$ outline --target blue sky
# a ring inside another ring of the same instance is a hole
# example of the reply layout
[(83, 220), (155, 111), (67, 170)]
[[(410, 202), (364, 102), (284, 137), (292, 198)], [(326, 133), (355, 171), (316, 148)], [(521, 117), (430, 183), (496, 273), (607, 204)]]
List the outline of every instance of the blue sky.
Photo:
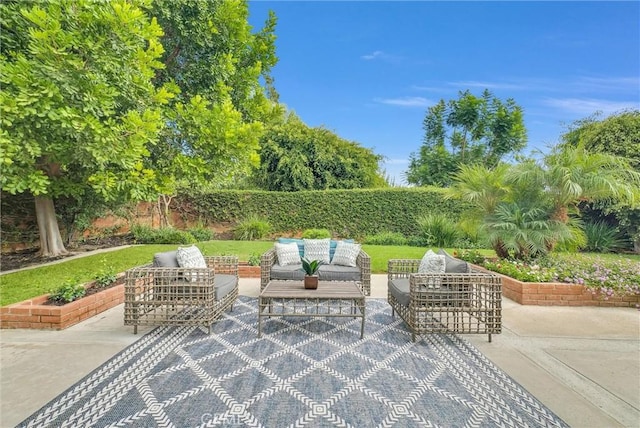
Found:
[(423, 138), (422, 123), (428, 107), (440, 100), (457, 99), (459, 91), (468, 89), (477, 96), (486, 88), (503, 101), (511, 97), (523, 108), (528, 137), (527, 155), (534, 150), (548, 151), (570, 124), (600, 111), (606, 116), (629, 108), (640, 109), (640, 2), (518, 2), (344, 1), (269, 1), (251, 0), (249, 4), (250, 22), (256, 29), (262, 26), (269, 10), (273, 10), (278, 18), (276, 47), (279, 60), (272, 73), (282, 102), (311, 126), (324, 126), (344, 138), (371, 149), (386, 158), (384, 168), (397, 184), (403, 184), (410, 153), (418, 151)]

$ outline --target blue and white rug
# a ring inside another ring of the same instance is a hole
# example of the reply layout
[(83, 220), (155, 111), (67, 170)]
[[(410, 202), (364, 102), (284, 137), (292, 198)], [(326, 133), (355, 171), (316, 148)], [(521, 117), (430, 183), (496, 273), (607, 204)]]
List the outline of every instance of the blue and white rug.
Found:
[(486, 358), (468, 342), (454, 335), (429, 334), (414, 343), (400, 318), (392, 318), (390, 306), (383, 299), (367, 299), (365, 337), (360, 340), (360, 320), (349, 318), (272, 318), (265, 321), (262, 339), (257, 338), (257, 298), (240, 297), (231, 314), (214, 324), (212, 336), (195, 327), (164, 327), (155, 329), (114, 357), (19, 425), (23, 427), (178, 427), (246, 426), (272, 428), (305, 426), (312, 427), (422, 427), (567, 426), (564, 422)]

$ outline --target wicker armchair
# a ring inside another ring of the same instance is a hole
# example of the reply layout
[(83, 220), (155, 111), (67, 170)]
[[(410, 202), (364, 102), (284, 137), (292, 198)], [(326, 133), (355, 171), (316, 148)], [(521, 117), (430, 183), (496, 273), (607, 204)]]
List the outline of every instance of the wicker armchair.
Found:
[[(357, 281), (362, 291), (365, 296), (370, 296), (371, 292), (371, 260), (369, 255), (361, 249), (356, 260), (357, 272), (356, 270)], [(278, 263), (277, 253), (275, 248), (271, 248), (261, 255), (261, 292), (265, 287), (272, 279), (272, 267)], [(331, 272), (324, 279), (333, 281), (352, 280), (351, 275), (344, 278), (340, 278), (341, 272)], [(300, 278), (274, 278), (277, 279), (303, 279), (304, 274), (302, 270), (302, 265), (300, 265), (299, 274)], [(320, 279), (322, 280), (325, 273), (324, 269), (328, 267), (324, 265), (320, 267)]]
[(398, 313), (408, 326), (412, 333), (412, 340), (415, 341), (416, 334), (439, 332), (446, 333), (471, 333), (488, 334), (488, 339), (491, 343), (491, 335), (501, 333), (501, 278), (497, 275), (472, 269), (467, 273), (423, 274), (417, 273), (421, 259), (393, 259), (388, 261), (388, 301), (392, 308), (392, 314)]
[(211, 333), (211, 324), (227, 310), (232, 308), (238, 294), (238, 258), (233, 256), (204, 257), (208, 268), (156, 267), (151, 264), (129, 269), (125, 275), (125, 294), (124, 325), (134, 325), (134, 334), (137, 334), (137, 325), (204, 325)]

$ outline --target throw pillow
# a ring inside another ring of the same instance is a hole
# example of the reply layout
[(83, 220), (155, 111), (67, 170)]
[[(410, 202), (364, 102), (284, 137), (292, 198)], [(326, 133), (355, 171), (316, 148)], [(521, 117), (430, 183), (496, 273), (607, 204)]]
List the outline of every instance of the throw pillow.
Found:
[(444, 255), (435, 254), (432, 250), (428, 250), (423, 257), (420, 264), (418, 269), (418, 273), (435, 273), (433, 274), (445, 273), (446, 266), (445, 264), (446, 260)]
[(282, 266), (298, 264), (302, 263), (301, 262), (301, 258), (299, 252), (298, 245), (294, 242), (289, 243), (275, 243), (276, 252), (278, 260), (278, 264)]
[(444, 249), (439, 249), (438, 254), (445, 256), (445, 273), (469, 273), (470, 269), (469, 265), (466, 261), (455, 258), (448, 254)]
[[(176, 254), (176, 258), (178, 262), (179, 267), (188, 268), (207, 268), (206, 262), (199, 248), (194, 245), (189, 247), (179, 247)], [(190, 277), (186, 277), (193, 282), (198, 281), (198, 277), (197, 273), (191, 272)]]
[(352, 267), (356, 267), (356, 260), (361, 249), (361, 244), (350, 243), (339, 241), (336, 246), (335, 252), (331, 261), (331, 264), (336, 265), (348, 266)]
[(319, 260), (326, 264), (330, 264), (330, 238), (324, 239), (304, 239), (304, 256), (307, 260), (311, 261), (315, 260)]
[(206, 262), (199, 248), (194, 245), (189, 247), (179, 247), (177, 251), (176, 258), (179, 266), (185, 268), (206, 268), (207, 266)]
[(282, 244), (292, 243), (293, 242), (297, 244), (298, 246), (299, 254), (301, 258), (304, 256), (304, 244), (302, 239), (290, 238), (278, 238), (278, 242)]

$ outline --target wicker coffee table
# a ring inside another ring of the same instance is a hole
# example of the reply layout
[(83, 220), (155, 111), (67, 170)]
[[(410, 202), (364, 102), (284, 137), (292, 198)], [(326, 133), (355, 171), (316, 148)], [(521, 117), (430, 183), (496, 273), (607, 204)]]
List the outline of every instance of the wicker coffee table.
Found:
[(365, 313), (365, 297), (357, 281), (319, 281), (317, 289), (305, 289), (302, 281), (283, 281), (275, 280), (269, 282), (259, 296), (258, 309), (258, 336), (261, 337), (262, 323), (262, 318), (267, 317), (299, 316), (306, 317), (361, 317), (361, 339), (364, 335)]

